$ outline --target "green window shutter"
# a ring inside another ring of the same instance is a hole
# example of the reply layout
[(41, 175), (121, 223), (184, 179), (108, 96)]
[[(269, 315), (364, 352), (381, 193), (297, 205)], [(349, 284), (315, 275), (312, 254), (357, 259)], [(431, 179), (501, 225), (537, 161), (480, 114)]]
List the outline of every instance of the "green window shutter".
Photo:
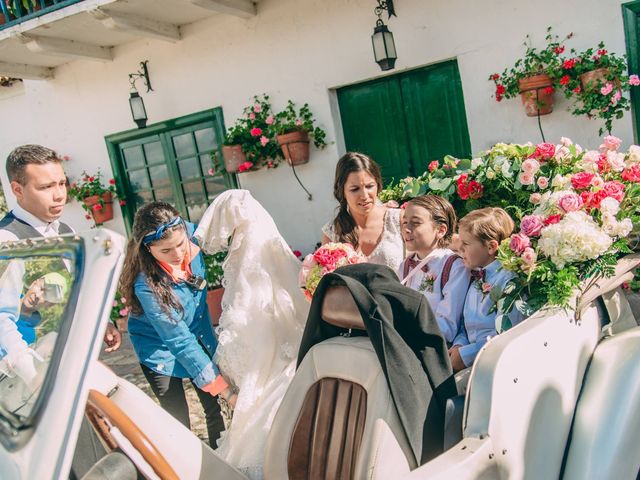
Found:
[(193, 222), (198, 222), (207, 207), (218, 194), (229, 188), (237, 188), (236, 176), (223, 171), (221, 175), (212, 176), (207, 173), (213, 167), (212, 156), (220, 158), (224, 128), (221, 110), (217, 108), (160, 123), (141, 130), (134, 130), (112, 135), (105, 139), (119, 190), (125, 193), (127, 204), (123, 210), (128, 231), (132, 224), (135, 211), (143, 204), (153, 200), (171, 202), (180, 212), (183, 217)]

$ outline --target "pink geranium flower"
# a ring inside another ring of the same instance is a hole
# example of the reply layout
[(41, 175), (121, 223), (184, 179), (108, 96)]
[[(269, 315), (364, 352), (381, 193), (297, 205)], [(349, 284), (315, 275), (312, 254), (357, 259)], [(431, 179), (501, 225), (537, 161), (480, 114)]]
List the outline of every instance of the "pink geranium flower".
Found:
[(272, 125), (274, 123), (274, 119), (273, 115), (270, 115), (266, 118), (265, 123), (268, 125)]
[(603, 95), (609, 95), (613, 90), (613, 84), (610, 82), (608, 82), (604, 85), (606, 86), (601, 87), (600, 92)]
[(257, 137), (262, 135), (262, 129), (257, 127), (250, 129), (250, 135), (254, 137)]
[(638, 75), (634, 74), (629, 76), (629, 84), (633, 86), (639, 86), (640, 84), (640, 78)]
[(255, 105), (254, 103), (253, 111), (257, 113), (260, 113), (262, 110), (262, 108), (260, 104), (256, 103)]
[(260, 142), (263, 147), (267, 145), (269, 142), (269, 138), (265, 137), (267, 136), (262, 135), (260, 138)]

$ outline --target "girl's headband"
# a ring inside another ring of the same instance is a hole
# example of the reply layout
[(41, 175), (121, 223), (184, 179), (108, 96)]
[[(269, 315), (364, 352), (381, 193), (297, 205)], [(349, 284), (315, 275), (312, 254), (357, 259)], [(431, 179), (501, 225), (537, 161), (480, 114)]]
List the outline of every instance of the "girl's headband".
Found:
[(142, 242), (144, 245), (148, 245), (156, 241), (161, 239), (167, 229), (171, 228), (183, 222), (183, 220), (179, 215), (168, 222), (165, 223), (158, 226), (156, 230), (151, 232), (147, 234), (143, 237)]

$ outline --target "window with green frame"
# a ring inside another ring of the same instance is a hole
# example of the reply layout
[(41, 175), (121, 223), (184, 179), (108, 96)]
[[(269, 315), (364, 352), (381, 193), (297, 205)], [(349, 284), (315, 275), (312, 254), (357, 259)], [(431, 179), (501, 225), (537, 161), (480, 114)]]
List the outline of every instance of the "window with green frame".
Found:
[(126, 204), (122, 210), (129, 230), (137, 207), (147, 202), (155, 200), (168, 202), (175, 206), (185, 218), (194, 223), (199, 221), (203, 213), (216, 196), (227, 189), (237, 187), (236, 176), (225, 172), (214, 177), (207, 172), (213, 167), (214, 157), (220, 158), (224, 128), (221, 108), (201, 112), (155, 124), (145, 128), (114, 134), (105, 138), (118, 188), (125, 194)]

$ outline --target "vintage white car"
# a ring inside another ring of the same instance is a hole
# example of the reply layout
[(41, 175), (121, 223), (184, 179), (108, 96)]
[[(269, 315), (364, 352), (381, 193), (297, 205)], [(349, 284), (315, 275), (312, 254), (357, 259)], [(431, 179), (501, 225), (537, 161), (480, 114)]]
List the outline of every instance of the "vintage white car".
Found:
[[(265, 452), (265, 479), (356, 479), (637, 479), (640, 462), (640, 331), (627, 302), (618, 287), (638, 261), (634, 256), (620, 262), (616, 276), (583, 295), (577, 312), (546, 309), (487, 343), (471, 371), (465, 397), (451, 402), (446, 428), (446, 453), (420, 467), (410, 462), (410, 450), (372, 346), (366, 337), (333, 338), (315, 346), (303, 361), (277, 413)], [(97, 360), (123, 259), (124, 237), (102, 229), (72, 237), (22, 242), (0, 247), (0, 315), (9, 315), (22, 290), (10, 273), (17, 265), (25, 287), (54, 269), (66, 278), (67, 288), (43, 294), (51, 301), (41, 309), (36, 341), (30, 347), (35, 373), (28, 381), (6, 367), (0, 378), (0, 478), (4, 480), (77, 478), (100, 479), (158, 478), (163, 479), (245, 479), (243, 474), (230, 466), (134, 385), (116, 376)], [(361, 324), (357, 311), (325, 301), (322, 318), (331, 322)], [(339, 381), (337, 395), (319, 395), (318, 385)], [(0, 346), (9, 332), (0, 321)], [(359, 394), (341, 395), (340, 387)], [(103, 457), (98, 446), (108, 452)]]

